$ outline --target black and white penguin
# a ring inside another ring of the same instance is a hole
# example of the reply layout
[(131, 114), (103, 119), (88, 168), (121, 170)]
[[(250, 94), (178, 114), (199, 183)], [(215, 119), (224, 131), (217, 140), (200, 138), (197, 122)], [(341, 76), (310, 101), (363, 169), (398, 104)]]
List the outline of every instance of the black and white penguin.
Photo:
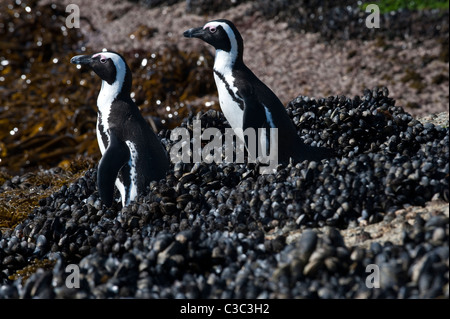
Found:
[(87, 65), (102, 79), (101, 89), (97, 99), (98, 113), (96, 130), (98, 143), (102, 156), (98, 167), (97, 180), (98, 188), (101, 199), (106, 206), (111, 206), (114, 198), (114, 184), (121, 194), (122, 205), (126, 206), (145, 190), (151, 181), (164, 178), (169, 166), (169, 160), (165, 149), (152, 129), (142, 116), (137, 106), (130, 97), (132, 80), (131, 72), (123, 57), (119, 54), (114, 52), (101, 52), (91, 55), (79, 55), (72, 58), (70, 62), (74, 64)]
[[(334, 156), (334, 151), (321, 147), (312, 147), (305, 144), (298, 135), (294, 125), (288, 115), (284, 106), (275, 94), (243, 63), (243, 40), (239, 32), (232, 22), (224, 19), (218, 19), (206, 23), (203, 27), (193, 28), (185, 31), (183, 35), (188, 38), (198, 38), (212, 45), (216, 51), (213, 69), (215, 81), (218, 91), (218, 95), (221, 108), (227, 120), (232, 128), (241, 128), (245, 130), (250, 127), (256, 130), (260, 128), (278, 128), (278, 160), (282, 163), (288, 163), (291, 157), (294, 161), (313, 160), (317, 161)], [(236, 130), (236, 135), (244, 141), (244, 136)]]

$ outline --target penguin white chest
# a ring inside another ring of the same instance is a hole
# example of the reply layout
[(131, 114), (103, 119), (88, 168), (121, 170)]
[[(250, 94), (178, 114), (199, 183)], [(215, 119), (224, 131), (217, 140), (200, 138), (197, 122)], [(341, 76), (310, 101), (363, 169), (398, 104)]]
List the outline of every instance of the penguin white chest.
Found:
[(109, 122), (108, 122), (111, 111), (113, 101), (117, 95), (117, 93), (113, 87), (109, 85), (104, 81), (102, 81), (101, 89), (97, 99), (97, 105), (99, 113), (97, 119), (97, 130), (96, 128), (97, 138), (98, 142), (101, 153), (104, 154), (109, 144), (110, 139), (109, 134)]
[[(97, 119), (97, 123), (96, 132), (98, 145), (102, 155), (105, 153), (107, 146), (109, 143), (109, 139), (108, 130), (104, 131), (103, 128), (105, 124), (100, 118)], [(105, 144), (104, 136), (105, 137), (106, 135), (107, 144)]]
[(245, 140), (242, 133), (243, 123), (243, 112), (237, 99), (239, 99), (236, 94), (238, 89), (234, 87), (234, 79), (231, 75), (221, 76), (217, 75), (215, 71), (214, 76), (215, 82), (217, 87), (219, 100), (221, 109), (230, 125), (233, 129), (237, 128), (241, 129), (236, 131), (236, 135), (242, 140)]

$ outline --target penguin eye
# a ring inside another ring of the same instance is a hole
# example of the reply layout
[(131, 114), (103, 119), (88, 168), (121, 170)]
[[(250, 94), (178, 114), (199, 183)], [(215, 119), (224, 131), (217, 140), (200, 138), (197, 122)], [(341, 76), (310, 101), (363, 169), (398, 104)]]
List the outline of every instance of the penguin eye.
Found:
[(209, 29), (210, 33), (215, 33), (217, 30), (217, 28), (213, 26), (212, 25)]
[(107, 59), (102, 57), (101, 59), (100, 57), (100, 62), (102, 63), (106, 63)]

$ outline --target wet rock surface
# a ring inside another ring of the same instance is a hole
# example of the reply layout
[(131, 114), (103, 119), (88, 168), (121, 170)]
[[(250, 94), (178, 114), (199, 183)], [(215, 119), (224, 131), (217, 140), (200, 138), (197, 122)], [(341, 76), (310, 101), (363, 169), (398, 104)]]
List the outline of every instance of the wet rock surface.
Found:
[[(0, 241), (0, 296), (4, 298), (116, 298), (125, 297), (148, 298), (338, 298), (425, 298), (448, 297), (448, 210), (415, 217), (414, 222), (406, 225), (399, 241), (373, 241), (368, 246), (348, 244), (342, 235), (347, 229), (391, 221), (397, 209), (410, 205), (422, 205), (431, 200), (448, 202), (449, 176), (449, 128), (418, 121), (395, 104), (385, 88), (364, 91), (361, 97), (336, 96), (317, 100), (301, 96), (288, 103), (288, 111), (305, 143), (332, 147), (340, 154), (338, 158), (320, 162), (305, 162), (278, 167), (274, 174), (260, 175), (256, 164), (200, 163), (174, 164), (164, 180), (150, 183), (147, 193), (124, 209), (119, 203), (109, 209), (101, 205), (96, 188), (96, 167), (91, 168), (80, 178), (44, 199), (28, 218), (14, 228), (2, 230)], [(209, 127), (226, 128), (227, 124), (220, 112), (212, 111), (189, 117), (180, 125), (191, 132), (194, 117), (201, 120), (203, 130)], [(76, 264), (80, 271), (80, 288), (68, 288), (66, 265)], [(23, 280), (21, 276), (36, 259), (53, 263), (53, 267), (42, 267)], [(369, 277), (368, 265), (376, 265), (379, 270), (379, 289), (370, 288)], [(171, 130), (163, 130), (159, 134), (169, 151), (175, 141), (169, 140)], [(3, 183), (9, 187), (20, 187), (20, 178)], [(360, 240), (370, 239), (370, 233), (360, 232)]]

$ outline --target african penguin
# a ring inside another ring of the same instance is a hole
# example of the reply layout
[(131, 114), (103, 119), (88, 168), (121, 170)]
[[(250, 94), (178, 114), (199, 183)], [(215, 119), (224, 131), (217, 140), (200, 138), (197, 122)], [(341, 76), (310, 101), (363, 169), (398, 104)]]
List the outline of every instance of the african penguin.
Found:
[(141, 114), (137, 106), (130, 97), (132, 80), (131, 72), (123, 57), (118, 53), (110, 51), (97, 53), (92, 55), (79, 55), (72, 58), (71, 63), (75, 64), (86, 65), (94, 71), (102, 80), (101, 89), (97, 99), (98, 113), (96, 130), (98, 143), (102, 156), (98, 166), (97, 181), (100, 197), (104, 204), (109, 207), (113, 201), (115, 184), (121, 195), (122, 205), (126, 206), (145, 190), (151, 181), (162, 179), (169, 168), (169, 160), (165, 149), (154, 132)]
[[(185, 31), (183, 35), (188, 38), (198, 38), (212, 45), (216, 51), (213, 69), (215, 82), (218, 90), (218, 95), (221, 108), (227, 120), (232, 128), (240, 128), (244, 131), (250, 127), (254, 129), (263, 128), (278, 128), (278, 160), (282, 163), (288, 163), (291, 157), (294, 161), (313, 160), (318, 161), (322, 159), (331, 157), (335, 154), (331, 149), (309, 146), (303, 143), (286, 111), (285, 107), (274, 93), (261, 81), (255, 75), (243, 62), (243, 40), (239, 32), (232, 22), (224, 19), (218, 19), (206, 23), (203, 27), (193, 28)], [(235, 133), (244, 141), (242, 130)]]

